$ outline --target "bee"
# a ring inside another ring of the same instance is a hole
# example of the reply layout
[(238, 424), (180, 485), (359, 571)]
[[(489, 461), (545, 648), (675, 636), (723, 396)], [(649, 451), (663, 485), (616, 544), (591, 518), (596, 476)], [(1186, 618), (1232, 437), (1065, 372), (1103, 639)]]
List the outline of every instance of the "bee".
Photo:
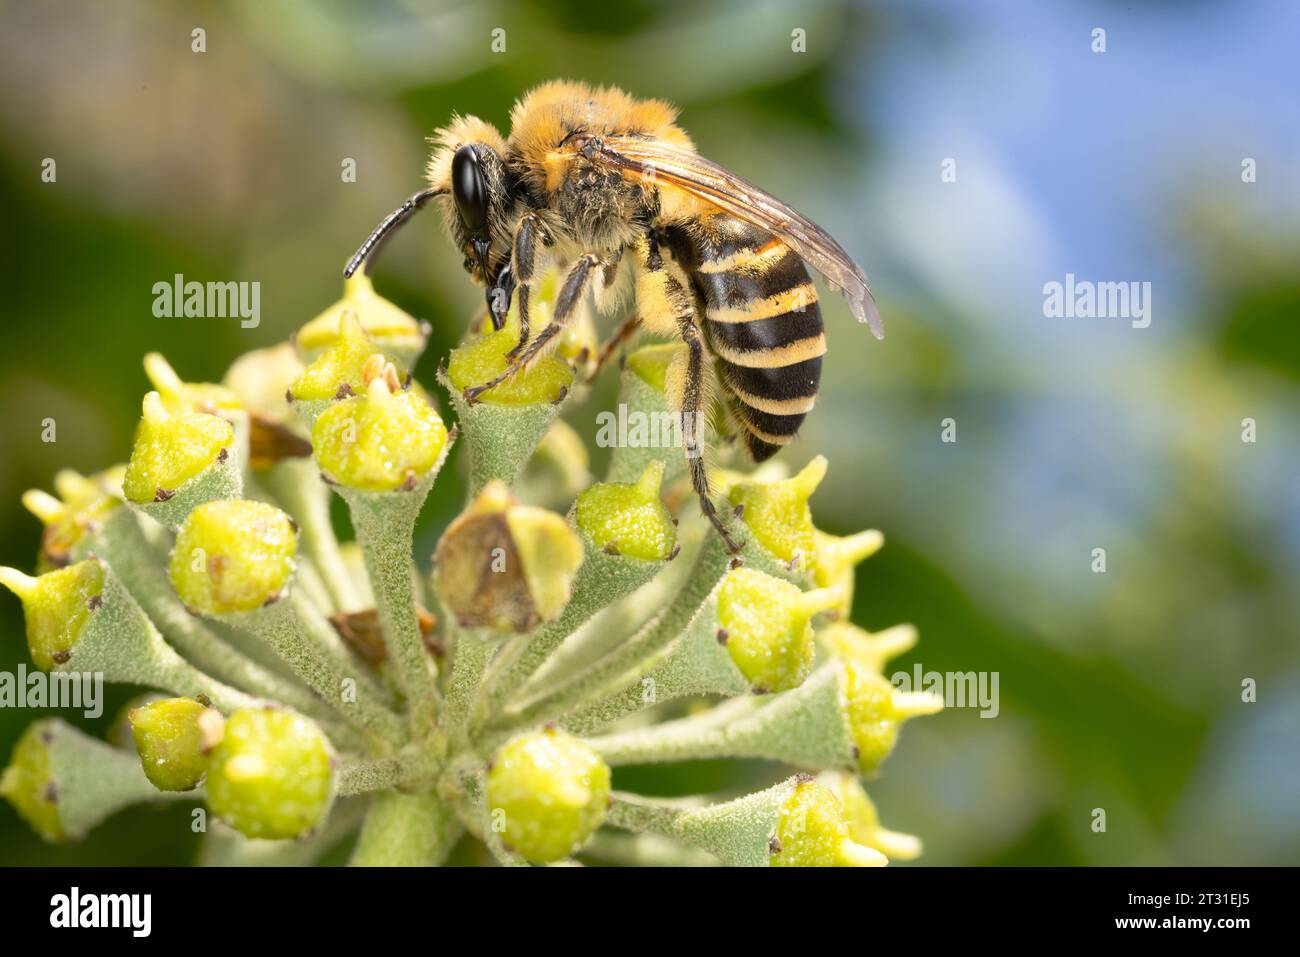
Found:
[[(633, 322), (653, 335), (679, 338), (688, 347), (667, 375), (669, 406), (679, 414), (691, 480), (702, 510), (733, 552), (739, 549), (712, 502), (704, 452), (703, 424), (711, 397), (718, 394), (755, 462), (764, 461), (793, 440), (816, 400), (826, 345), (818, 298), (807, 269), (809, 265), (844, 295), (854, 315), (881, 338), (881, 322), (864, 272), (825, 230), (760, 188), (698, 154), (667, 102), (635, 99), (620, 90), (557, 80), (534, 88), (513, 106), (508, 140), (491, 124), (472, 116), (458, 116), (431, 138), (433, 149), (427, 168), (428, 185), (382, 221), (344, 268), (346, 277), (369, 261), (388, 236), (431, 199), (438, 199), (450, 239), (463, 254), (465, 270), (486, 290), (487, 314), (495, 328), (501, 328), (513, 297), (517, 302), (522, 334), (503, 374), (464, 393), (468, 403), (525, 367), (547, 349), (591, 291), (601, 312), (612, 311), (632, 289), (636, 310), (613, 341), (625, 339)], [(531, 335), (528, 312), (534, 284), (548, 263), (565, 271), (548, 325)]]

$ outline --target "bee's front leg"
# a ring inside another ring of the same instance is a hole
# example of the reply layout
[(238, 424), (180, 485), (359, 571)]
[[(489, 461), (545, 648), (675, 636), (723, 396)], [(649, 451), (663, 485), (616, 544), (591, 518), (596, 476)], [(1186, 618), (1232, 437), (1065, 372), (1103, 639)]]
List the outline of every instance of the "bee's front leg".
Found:
[[(517, 283), (518, 309), (520, 332), (518, 343), (506, 356), (509, 361), (514, 359), (527, 347), (530, 331), (530, 297), (537, 269), (537, 247), (539, 239), (547, 246), (552, 242), (537, 213), (529, 212), (522, 217), (513, 237), (511, 268), (512, 282)], [(501, 314), (501, 323), (504, 323), (510, 300), (507, 294)], [(495, 328), (502, 328), (494, 322)]]
[[(600, 265), (601, 260), (595, 254), (587, 253), (580, 257), (568, 273), (557, 297), (552, 321), (516, 355), (508, 355), (510, 361), (506, 370), (486, 383), (465, 390), (463, 394), (466, 401), (473, 405), (483, 393), (515, 375), (541, 353), (548, 343), (557, 336), (572, 317), (588, 288), (593, 271)], [(525, 297), (524, 291), (527, 287), (521, 280), (518, 290), (520, 295), (521, 313)]]
[(509, 308), (512, 295), (516, 286), (512, 263), (508, 261), (498, 273), (496, 279), (487, 287), (486, 300), (488, 314), (494, 330), (499, 330), (504, 326)]

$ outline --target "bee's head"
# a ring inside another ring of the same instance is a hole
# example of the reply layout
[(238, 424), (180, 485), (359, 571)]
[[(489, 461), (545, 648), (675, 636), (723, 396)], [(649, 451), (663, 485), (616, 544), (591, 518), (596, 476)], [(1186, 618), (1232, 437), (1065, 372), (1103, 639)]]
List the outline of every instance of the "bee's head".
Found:
[(495, 127), (473, 117), (456, 117), (448, 127), (437, 132), (431, 141), (436, 145), (427, 170), (431, 187), (442, 192), (443, 217), (450, 237), (463, 256), (466, 270), (475, 281), (490, 286), (510, 259), (511, 242), (510, 231), (513, 201), (503, 156), (506, 144)]

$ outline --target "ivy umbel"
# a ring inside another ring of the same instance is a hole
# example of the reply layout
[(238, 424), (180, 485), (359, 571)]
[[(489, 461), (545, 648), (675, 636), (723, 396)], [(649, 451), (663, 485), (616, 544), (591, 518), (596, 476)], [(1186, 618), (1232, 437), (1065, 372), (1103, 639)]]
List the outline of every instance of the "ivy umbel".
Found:
[[(46, 841), (76, 841), (118, 809), (144, 801), (201, 801), (211, 813), (202, 862), (306, 863), (348, 839), (356, 865), (442, 865), (460, 843), (457, 859), (539, 864), (565, 862), (871, 866), (920, 854), (917, 838), (884, 829), (862, 785), (892, 751), (902, 721), (941, 708), (934, 695), (898, 692), (881, 674), (887, 659), (911, 648), (916, 634), (904, 625), (873, 636), (847, 621), (856, 566), (883, 544), (875, 530), (840, 538), (814, 528), (808, 502), (828, 467), (821, 457), (792, 477), (769, 465), (753, 475), (719, 470), (716, 491), (744, 548), (734, 556), (689, 503), (680, 448), (616, 449), (604, 481), (591, 481), (584, 447), (558, 414), (583, 391), (576, 371), (595, 351), (575, 340), (467, 406), (462, 392), (500, 375), (521, 333), (515, 314), (498, 330), (473, 331), (439, 371), (460, 424), (449, 429), (429, 393), (409, 377), (428, 330), (375, 292), (364, 273), (348, 279), (343, 299), (306, 325), (292, 342), (241, 357), (220, 385), (186, 383), (155, 353), (144, 362), (151, 384), (128, 463), (88, 477), (66, 470), (22, 501), (46, 526), (35, 575), (0, 568), (0, 581), (22, 601), (32, 661), (48, 672), (88, 672), (154, 689), (130, 706), (106, 742), (57, 719), (40, 719), (22, 735), (0, 780), (0, 792)], [(787, 776), (755, 793), (663, 800), (617, 790), (619, 766), (733, 757), (783, 762)], [(429, 571), (417, 572), (412, 529), (454, 444), (467, 447), (470, 501), (441, 534)], [(668, 415), (663, 372), (681, 346), (645, 345), (624, 364), (619, 402), (648, 417)], [(357, 541), (339, 543), (329, 519), (329, 497), (345, 501)], [(537, 310), (545, 310), (556, 283), (541, 282)]]

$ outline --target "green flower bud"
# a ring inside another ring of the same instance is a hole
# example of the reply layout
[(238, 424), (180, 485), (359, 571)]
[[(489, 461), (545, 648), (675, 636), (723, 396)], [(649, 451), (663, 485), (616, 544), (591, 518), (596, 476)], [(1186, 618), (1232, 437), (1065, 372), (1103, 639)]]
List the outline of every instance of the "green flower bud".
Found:
[(218, 711), (192, 698), (164, 698), (133, 709), (129, 714), (133, 737), (146, 777), (161, 791), (187, 791), (197, 787), (206, 772), (209, 754), (224, 735), (224, 719)]
[(779, 821), (771, 843), (771, 866), (818, 867), (845, 867), (884, 866), (889, 862), (883, 853), (853, 841), (839, 800), (832, 791), (810, 779), (799, 782), (781, 809)]
[(357, 317), (360, 327), (375, 346), (407, 365), (412, 365), (424, 348), (429, 330), (427, 324), (418, 321), (375, 291), (369, 277), (361, 270), (344, 281), (344, 296), (303, 326), (294, 337), (294, 343), (307, 361), (336, 345), (340, 333), (339, 320), (342, 313), (352, 313)]
[(265, 708), (239, 709), (227, 719), (224, 737), (212, 752), (205, 783), (208, 807), (228, 824), (248, 837), (283, 840), (301, 837), (314, 829), (325, 819), (333, 797), (333, 761), (327, 741), (318, 727), (311, 721), (293, 713)]
[(874, 634), (848, 622), (835, 622), (818, 633), (818, 640), (825, 648), (844, 660), (853, 662), (878, 674), (883, 673), (884, 665), (891, 659), (905, 653), (915, 646), (918, 638), (916, 630), (912, 625), (899, 625)]
[(113, 748), (137, 753), (130, 718), (130, 712), (156, 701), (162, 700), (167, 696), (155, 691), (149, 691), (131, 697), (116, 713), (105, 734), (106, 740)]
[(398, 391), (394, 366), (386, 365), (386, 374), (375, 375), (362, 395), (333, 404), (320, 415), (313, 427), (313, 445), (318, 463), (329, 481), (367, 491), (385, 492), (414, 487), (440, 461), (447, 445), (448, 433), (439, 415), (425, 399), (411, 391)]
[(88, 478), (70, 470), (61, 470), (54, 479), (59, 498), (37, 489), (28, 490), (22, 497), (23, 505), (44, 524), (40, 556), (40, 571), (66, 566), (74, 548), (87, 536), (99, 530), (114, 510), (121, 506), (120, 475), (114, 492), (111, 472)]
[(655, 561), (668, 558), (676, 547), (676, 530), (671, 515), (660, 500), (659, 493), (664, 471), (663, 463), (655, 461), (650, 463), (635, 483), (595, 483), (578, 496), (575, 505), (575, 521), (578, 527), (590, 537), (597, 546), (611, 552), (637, 559)]
[(181, 487), (207, 469), (226, 460), (234, 439), (234, 430), (229, 422), (215, 415), (181, 409), (169, 413), (158, 392), (149, 392), (143, 401), (143, 418), (137, 431), (132, 452), (123, 481), (123, 489), (127, 500), (138, 503), (162, 502), (171, 498)]
[(532, 863), (546, 863), (562, 859), (576, 852), (603, 823), (609, 802), (611, 773), (607, 765), (581, 740), (551, 727), (512, 738), (499, 750), (487, 778), (487, 803), (494, 820), (503, 824), (502, 842)]
[(627, 355), (626, 367), (647, 384), (661, 392), (665, 391), (669, 367), (678, 356), (685, 354), (686, 347), (679, 343), (669, 343), (641, 347)]
[(567, 604), (574, 577), (584, 558), (581, 541), (561, 515), (539, 508), (520, 505), (502, 482), (492, 482), (445, 531), (434, 555), (434, 585), (438, 595), (463, 627), (525, 632), (557, 617)]
[(69, 660), (73, 649), (90, 617), (99, 608), (104, 587), (104, 569), (97, 559), (89, 559), (33, 578), (11, 567), (0, 567), (0, 582), (21, 600), (25, 613), (27, 642), (33, 660), (40, 669), (48, 671)]
[(200, 412), (212, 415), (225, 415), (244, 411), (237, 394), (225, 386), (211, 383), (185, 383), (161, 354), (156, 352), (145, 355), (144, 362), (145, 374), (159, 394), (167, 411), (172, 413), (191, 412)]
[(884, 542), (883, 534), (876, 530), (867, 530), (852, 536), (836, 537), (815, 529), (814, 536), (813, 581), (820, 587), (843, 586), (844, 593), (842, 602), (834, 610), (836, 617), (848, 618), (851, 608), (856, 566), (881, 548)]
[(288, 586), (293, 573), (298, 531), (290, 518), (273, 506), (256, 501), (222, 500), (203, 504), (192, 511), (178, 532), (169, 567), (172, 584), (185, 606), (208, 615), (250, 611), (278, 599)]
[(36, 722), (29, 726), (16, 744), (10, 764), (0, 775), (0, 795), (10, 802), (18, 813), (38, 835), (48, 842), (64, 841), (65, 835), (59, 813), (57, 788), (53, 783), (45, 722)]
[(818, 777), (818, 781), (836, 794), (842, 806), (852, 839), (859, 844), (879, 851), (892, 860), (912, 860), (920, 856), (922, 849), (921, 840), (915, 836), (885, 829), (880, 824), (876, 807), (856, 776), (839, 772), (826, 772)]
[(15, 746), (10, 765), (0, 773), (0, 795), (9, 801), (29, 825), (46, 841), (62, 843), (79, 840), (105, 818), (132, 804), (165, 797), (143, 776), (137, 757), (91, 737), (59, 719), (42, 719), (29, 726)]
[(718, 596), (719, 639), (724, 641), (733, 661), (752, 686), (766, 692), (784, 691), (799, 686), (811, 671), (815, 649), (810, 617), (835, 605), (840, 593), (838, 589), (823, 589), (804, 593), (796, 585), (754, 569), (741, 567), (729, 571), (723, 579)]
[(817, 456), (801, 472), (787, 480), (767, 482), (741, 481), (731, 487), (727, 495), (733, 506), (743, 506), (743, 520), (759, 543), (774, 557), (790, 564), (791, 568), (806, 567), (811, 562), (815, 549), (814, 530), (808, 500), (825, 476), (827, 465), (825, 457)]
[(943, 709), (943, 698), (930, 692), (904, 692), (894, 688), (887, 679), (852, 661), (844, 661), (844, 690), (848, 717), (857, 751), (858, 767), (863, 774), (873, 774), (893, 750), (901, 723), (912, 717), (936, 713)]
[[(501, 329), (488, 331), (453, 350), (447, 366), (447, 376), (454, 389), (459, 392), (490, 381), (507, 369), (512, 361), (506, 357), (519, 343), (520, 329), (516, 297)], [(574, 373), (568, 363), (554, 355), (543, 355), (534, 360), (526, 369), (478, 396), (477, 402), (505, 406), (522, 406), (555, 403), (565, 395), (572, 384)], [(530, 301), (530, 326), (535, 332), (549, 324), (555, 290), (553, 280), (549, 289), (543, 281)]]
[(367, 383), (366, 370), (368, 360), (382, 353), (366, 335), (355, 313), (346, 311), (337, 321), (338, 334), (328, 349), (306, 367), (290, 385), (288, 394), (291, 400), (312, 403), (326, 402), (365, 392)]

